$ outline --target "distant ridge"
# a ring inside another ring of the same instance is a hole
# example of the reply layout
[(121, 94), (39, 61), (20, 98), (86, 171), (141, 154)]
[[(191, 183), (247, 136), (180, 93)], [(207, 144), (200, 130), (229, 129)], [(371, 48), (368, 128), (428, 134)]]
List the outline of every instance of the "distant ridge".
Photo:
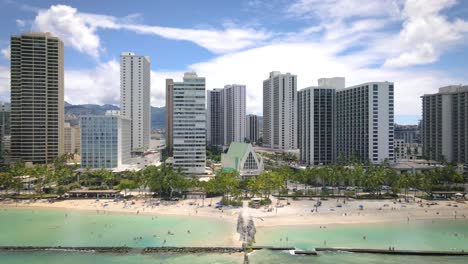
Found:
[[(70, 121), (72, 125), (78, 125), (77, 120), (70, 120), (70, 117), (74, 116), (78, 117), (82, 115), (104, 115), (106, 111), (111, 110), (120, 110), (119, 106), (108, 104), (101, 105), (93, 104), (89, 104), (75, 105), (65, 102), (65, 116), (68, 121)], [(166, 111), (165, 107), (151, 107), (151, 123), (152, 129), (161, 129), (165, 127), (165, 115)]]

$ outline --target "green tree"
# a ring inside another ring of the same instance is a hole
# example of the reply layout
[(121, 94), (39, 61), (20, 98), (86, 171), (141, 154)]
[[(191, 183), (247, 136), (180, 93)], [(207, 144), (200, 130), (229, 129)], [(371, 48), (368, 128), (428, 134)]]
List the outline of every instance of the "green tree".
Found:
[(118, 185), (117, 184), (117, 188), (121, 191), (124, 191), (124, 195), (126, 196), (128, 190), (136, 189), (138, 187), (136, 183), (132, 180), (126, 179), (122, 179)]

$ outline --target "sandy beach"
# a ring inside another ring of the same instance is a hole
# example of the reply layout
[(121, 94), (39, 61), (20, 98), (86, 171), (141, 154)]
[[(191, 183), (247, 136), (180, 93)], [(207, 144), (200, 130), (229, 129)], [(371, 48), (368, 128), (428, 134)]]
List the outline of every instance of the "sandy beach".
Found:
[[(468, 215), (468, 203), (464, 202), (444, 201), (437, 201), (438, 205), (426, 205), (431, 202), (423, 200), (419, 204), (417, 199), (408, 203), (391, 200), (353, 200), (331, 199), (322, 201), (322, 205), (315, 211), (315, 200), (284, 200), (278, 201), (273, 199), (274, 206), (279, 202), (279, 207), (271, 206), (269, 211), (266, 207), (257, 209), (247, 208), (247, 214), (254, 218), (257, 227), (266, 227), (300, 225), (354, 224), (397, 222), (403, 222), (419, 220), (444, 219), (465, 219)], [(239, 214), (242, 209), (225, 207), (221, 210), (213, 207), (222, 198), (218, 197), (212, 199), (207, 197), (206, 201), (189, 199), (175, 202), (162, 202), (157, 206), (151, 204), (143, 198), (138, 199), (133, 202), (117, 202), (102, 199), (98, 201), (90, 199), (76, 200), (66, 200), (50, 203), (45, 200), (41, 200), (33, 202), (23, 201), (16, 203), (12, 201), (0, 201), (0, 207), (16, 207), (40, 209), (79, 210), (93, 211), (97, 213), (117, 213), (151, 215), (167, 215), (176, 216), (207, 217), (221, 219), (235, 224)], [(359, 209), (362, 204), (363, 210)], [(211, 202), (212, 206), (208, 206)]]

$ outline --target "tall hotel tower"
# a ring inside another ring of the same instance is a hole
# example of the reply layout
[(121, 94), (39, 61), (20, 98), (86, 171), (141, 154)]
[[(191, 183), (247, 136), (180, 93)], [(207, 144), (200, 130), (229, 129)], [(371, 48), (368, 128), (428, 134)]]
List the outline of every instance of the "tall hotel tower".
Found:
[(49, 33), (27, 33), (11, 37), (11, 149), (12, 159), (36, 163), (45, 163), (52, 162), (55, 158), (63, 153), (64, 143), (64, 51), (63, 42)]
[(300, 159), (310, 165), (319, 165), (332, 163), (335, 159), (335, 129), (336, 117), (335, 113), (336, 105), (336, 89), (343, 89), (345, 86), (345, 78), (341, 77), (333, 78), (322, 78), (318, 80), (319, 87), (309, 87), (298, 91), (298, 145), (300, 149)]
[(424, 157), (428, 159), (468, 165), (468, 86), (455, 85), (440, 88), (438, 93), (432, 94), (427, 94), (422, 97), (422, 104), (423, 108), (422, 119), (422, 133), (423, 153)]
[(338, 161), (353, 160), (363, 162), (368, 161), (374, 164), (377, 164), (387, 160), (391, 162), (394, 160), (394, 84), (390, 82), (370, 82), (336, 91), (336, 116), (337, 120), (336, 133), (336, 156)]
[(246, 97), (246, 86), (233, 84), (234, 85), (227, 85), (222, 89), (215, 89), (212, 91), (208, 91), (207, 108), (207, 127), (208, 143), (211, 145), (230, 145), (231, 142), (244, 142), (245, 136)]
[(130, 130), (131, 142), (130, 144), (132, 153), (140, 153), (146, 151), (149, 147), (151, 127), (150, 83), (150, 60), (148, 56), (139, 56), (129, 52), (125, 52), (121, 54), (120, 69), (120, 78), (121, 90), (120, 97), (121, 115), (125, 118), (129, 119), (131, 123)]
[(198, 77), (196, 73), (192, 72), (184, 73), (183, 82), (173, 82), (173, 100), (172, 104), (173, 108), (173, 148), (174, 168), (180, 168), (187, 174), (192, 174), (199, 175), (204, 173), (206, 164), (206, 132), (205, 83), (205, 77)]
[(263, 81), (263, 146), (273, 149), (288, 150), (297, 149), (297, 76), (289, 73), (283, 74), (279, 72), (275, 71), (270, 73), (269, 78)]
[(173, 79), (166, 79), (166, 95), (165, 93), (166, 101), (165, 99), (166, 105), (166, 118), (165, 129), (166, 127), (165, 136), (165, 142), (167, 154), (168, 156), (172, 156), (173, 152), (173, 102), (174, 90), (173, 92), (174, 84)]

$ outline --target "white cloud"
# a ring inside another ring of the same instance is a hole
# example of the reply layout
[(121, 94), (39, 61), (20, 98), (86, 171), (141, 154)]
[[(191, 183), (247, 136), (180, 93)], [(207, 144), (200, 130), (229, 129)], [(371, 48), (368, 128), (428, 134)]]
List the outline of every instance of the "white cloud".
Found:
[(227, 28), (223, 30), (219, 30), (211, 29), (207, 30), (203, 29), (183, 29), (164, 27), (137, 25), (123, 25), (122, 27), (129, 30), (144, 34), (151, 34), (170, 39), (191, 41), (202, 47), (203, 47), (215, 53), (223, 53), (235, 51), (254, 46), (271, 37), (270, 33), (249, 29), (231, 28)]
[(21, 19), (16, 19), (16, 23), (19, 28), (24, 28), (26, 25), (26, 21)]
[(64, 5), (53, 5), (48, 9), (39, 11), (35, 19), (33, 27), (40, 31), (51, 32), (59, 37), (68, 45), (85, 54), (87, 54), (95, 58), (99, 57), (100, 39), (96, 32), (97, 27), (117, 28), (113, 22), (113, 18), (111, 17), (99, 15), (83, 15), (78, 12), (76, 8)]
[(236, 28), (231, 25), (221, 30), (215, 29), (189, 29), (153, 26), (132, 23), (140, 16), (135, 14), (120, 19), (112, 16), (79, 12), (77, 9), (66, 5), (53, 5), (48, 9), (44, 10), (40, 10), (34, 21), (34, 26), (37, 30), (51, 32), (63, 39), (66, 44), (85, 54), (87, 54), (95, 58), (99, 57), (100, 49), (100, 38), (96, 31), (99, 29), (121, 29), (133, 31), (137, 33), (154, 35), (170, 39), (190, 41), (215, 53), (222, 53), (235, 51), (253, 46), (271, 37), (270, 33), (247, 28)]
[(9, 101), (10, 89), (10, 73), (9, 68), (2, 65), (0, 65), (0, 101)]
[(11, 47), (10, 45), (7, 47), (0, 50), (2, 51), (0, 51), (4, 58), (8, 60), (10, 59), (11, 53)]
[(434, 0), (429, 3), (423, 0), (407, 0), (405, 6), (403, 14), (404, 19), (403, 23), (403, 27), (392, 44), (396, 49), (396, 54), (391, 57), (385, 62), (385, 66), (392, 67), (401, 67), (414, 65), (425, 64), (437, 61), (441, 54), (445, 51), (464, 40), (468, 31), (468, 22), (458, 19), (452, 22), (440, 12), (456, 5), (456, 0)]
[[(95, 68), (90, 70), (86, 69), (82, 70), (78, 69), (65, 71), (65, 101), (75, 104), (112, 104), (119, 105), (120, 101), (120, 66), (118, 61), (112, 60), (107, 62), (98, 64)], [(171, 78), (177, 80), (182, 78), (184, 72), (177, 72), (161, 71), (159, 72), (151, 71), (151, 105), (156, 106), (165, 106), (165, 78)]]
[(98, 64), (95, 69), (89, 70), (65, 70), (65, 101), (75, 104), (95, 103), (100, 104), (106, 103), (113, 104), (118, 104), (120, 99), (120, 67), (119, 62), (113, 60), (105, 63)]
[(398, 17), (400, 14), (400, 8), (402, 0), (326, 0), (298, 0), (288, 7), (287, 12), (291, 15), (307, 18), (312, 18), (319, 17), (326, 20), (345, 19), (356, 17), (364, 18), (371, 17)]

